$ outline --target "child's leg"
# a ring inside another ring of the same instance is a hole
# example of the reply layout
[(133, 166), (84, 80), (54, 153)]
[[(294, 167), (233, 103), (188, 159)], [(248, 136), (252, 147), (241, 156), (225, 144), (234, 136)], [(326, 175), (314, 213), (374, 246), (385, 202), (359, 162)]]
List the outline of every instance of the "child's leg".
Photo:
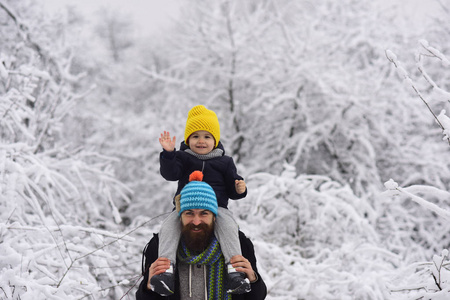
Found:
[(158, 256), (168, 258), (171, 263), (175, 265), (176, 259), (176, 253), (178, 246), (181, 233), (180, 220), (178, 216), (178, 212), (175, 210), (166, 218), (161, 226), (159, 234), (159, 241)]
[(242, 255), (241, 250), (239, 236), (239, 229), (237, 224), (232, 216), (232, 212), (227, 209), (219, 207), (216, 219), (215, 234), (220, 244), (227, 266), (226, 288), (228, 293), (233, 294), (242, 294), (251, 291), (250, 281), (246, 277), (245, 273), (237, 271), (230, 263), (231, 257), (238, 255)]
[(216, 217), (215, 231), (215, 235), (219, 241), (226, 263), (229, 263), (232, 257), (236, 255), (242, 255), (240, 243), (238, 230), (239, 230), (238, 226), (234, 219), (230, 210), (220, 207), (218, 209), (218, 213)]

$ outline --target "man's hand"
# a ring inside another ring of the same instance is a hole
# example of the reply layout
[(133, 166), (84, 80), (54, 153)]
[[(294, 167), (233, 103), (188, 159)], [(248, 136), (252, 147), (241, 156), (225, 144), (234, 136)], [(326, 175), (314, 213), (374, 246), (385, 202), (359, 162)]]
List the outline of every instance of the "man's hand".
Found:
[(252, 282), (256, 281), (257, 277), (255, 273), (252, 268), (251, 263), (244, 257), (240, 255), (236, 255), (231, 258), (230, 262), (235, 269), (239, 272), (243, 272), (246, 273), (247, 278)]
[(168, 131), (164, 131), (164, 133), (161, 133), (161, 138), (160, 136), (159, 141), (164, 150), (171, 152), (174, 151), (176, 142), (176, 137), (174, 136), (172, 140)]
[(149, 272), (149, 276), (147, 284), (147, 289), (151, 291), (150, 280), (154, 275), (157, 275), (165, 272), (170, 266), (170, 261), (168, 258), (160, 257), (150, 265)]
[(240, 194), (244, 193), (246, 189), (246, 185), (244, 181), (245, 180), (235, 180), (235, 185), (236, 191), (239, 195)]

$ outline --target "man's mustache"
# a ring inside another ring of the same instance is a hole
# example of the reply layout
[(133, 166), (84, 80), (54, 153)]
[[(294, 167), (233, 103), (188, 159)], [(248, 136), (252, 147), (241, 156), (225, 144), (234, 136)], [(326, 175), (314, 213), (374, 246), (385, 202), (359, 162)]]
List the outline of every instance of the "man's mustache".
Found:
[(209, 228), (208, 224), (202, 223), (196, 225), (191, 223), (184, 225), (184, 230), (182, 231), (190, 231), (195, 229), (199, 229), (205, 231), (207, 231)]

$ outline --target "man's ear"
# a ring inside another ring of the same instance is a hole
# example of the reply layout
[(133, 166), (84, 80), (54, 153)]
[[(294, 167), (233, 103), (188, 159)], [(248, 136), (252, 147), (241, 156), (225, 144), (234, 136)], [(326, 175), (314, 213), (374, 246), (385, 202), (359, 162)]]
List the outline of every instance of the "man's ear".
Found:
[(181, 208), (180, 203), (180, 201), (181, 195), (179, 194), (175, 196), (175, 207), (177, 212), (179, 212)]

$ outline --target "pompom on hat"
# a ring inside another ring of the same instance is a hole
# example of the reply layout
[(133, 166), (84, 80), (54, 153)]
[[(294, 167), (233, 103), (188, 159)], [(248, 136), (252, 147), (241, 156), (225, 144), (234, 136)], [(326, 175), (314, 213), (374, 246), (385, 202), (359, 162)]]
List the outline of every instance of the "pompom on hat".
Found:
[(211, 186), (207, 183), (202, 181), (203, 177), (203, 173), (200, 171), (194, 171), (189, 178), (190, 182), (184, 186), (180, 194), (180, 208), (178, 214), (181, 215), (183, 211), (191, 209), (205, 209), (210, 211), (217, 215), (218, 206), (217, 201), (216, 195), (214, 191)]
[(185, 143), (188, 145), (188, 140), (191, 134), (197, 131), (203, 130), (208, 132), (212, 134), (215, 140), (215, 148), (218, 144), (220, 139), (220, 127), (219, 122), (217, 116), (215, 112), (206, 108), (205, 106), (201, 105), (197, 105), (189, 111), (186, 123), (184, 138)]

